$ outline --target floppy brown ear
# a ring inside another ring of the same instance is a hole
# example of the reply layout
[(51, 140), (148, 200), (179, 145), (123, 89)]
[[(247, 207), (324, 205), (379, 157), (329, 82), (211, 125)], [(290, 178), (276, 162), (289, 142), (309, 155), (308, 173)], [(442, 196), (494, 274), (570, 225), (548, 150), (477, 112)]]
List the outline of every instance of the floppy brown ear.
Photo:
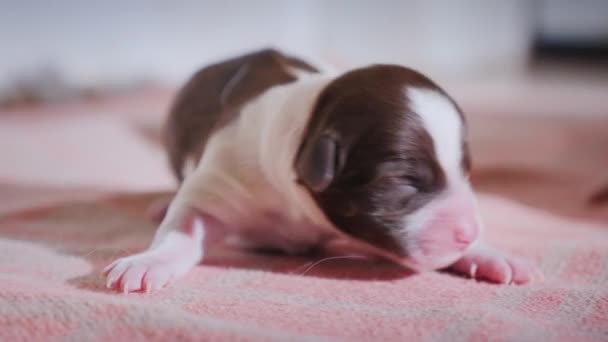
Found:
[(298, 155), (295, 165), (298, 181), (309, 189), (314, 192), (321, 192), (329, 186), (339, 171), (340, 167), (340, 150), (339, 143), (337, 138), (327, 133), (323, 133), (314, 140), (305, 144)]

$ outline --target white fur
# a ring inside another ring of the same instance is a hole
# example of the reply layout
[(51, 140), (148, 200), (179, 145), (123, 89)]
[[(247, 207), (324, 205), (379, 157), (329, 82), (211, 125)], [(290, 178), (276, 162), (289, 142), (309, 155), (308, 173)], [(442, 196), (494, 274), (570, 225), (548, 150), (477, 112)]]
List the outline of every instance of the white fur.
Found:
[(434, 90), (419, 88), (407, 88), (406, 95), (409, 101), (410, 107), (413, 111), (419, 115), (425, 128), (432, 137), (437, 158), (447, 178), (449, 186), (458, 186), (463, 182), (464, 176), (461, 168), (462, 152), (463, 130), (463, 124), (458, 112), (450, 100), (442, 94)]
[[(297, 250), (299, 245), (313, 245), (331, 235), (343, 235), (327, 219), (303, 187), (296, 184), (296, 177), (293, 165), (303, 132), (310, 119), (313, 104), (320, 91), (332, 80), (334, 76), (314, 75), (284, 86), (274, 87), (245, 106), (237, 119), (210, 137), (201, 161), (193, 173), (185, 179), (171, 207), (193, 207), (205, 212), (225, 223), (231, 234), (237, 234), (261, 244), (266, 244), (286, 250)], [(461, 158), (462, 124), (457, 112), (449, 100), (439, 93), (430, 90), (410, 88), (407, 93), (411, 108), (418, 114), (433, 139), (440, 164), (447, 176), (449, 187), (472, 193), (460, 167)], [(433, 201), (407, 218), (408, 237), (417, 235), (433, 216), (438, 207)], [(174, 229), (174, 211), (170, 209), (159, 231), (160, 236), (166, 231)]]
[(331, 79), (322, 75), (316, 75), (285, 86), (274, 87), (245, 106), (237, 119), (211, 137), (200, 162), (193, 174), (186, 179), (174, 202), (197, 208), (222, 221), (233, 233), (287, 250), (302, 245), (316, 244), (325, 236), (333, 234), (333, 229), (307, 192), (295, 182), (296, 178), (293, 163), (317, 95)]
[[(193, 173), (186, 178), (171, 206), (194, 207), (220, 220), (233, 233), (287, 250), (298, 246), (315, 244), (328, 235), (342, 235), (329, 222), (305, 189), (296, 183), (296, 176), (293, 166), (297, 151), (302, 140), (302, 135), (312, 113), (312, 107), (319, 93), (336, 75), (336, 71), (326, 65), (322, 65), (323, 74), (312, 74), (291, 67), (286, 70), (299, 78), (297, 82), (272, 88), (246, 105), (235, 120), (210, 137), (201, 160)], [(171, 207), (157, 235), (163, 236), (163, 231), (172, 231)], [(237, 83), (248, 70), (241, 68), (229, 83)]]
[[(212, 236), (235, 234), (250, 245), (281, 248), (288, 252), (321, 244), (326, 239), (345, 235), (331, 224), (306, 190), (296, 183), (294, 161), (317, 96), (334, 77), (319, 75), (307, 75), (294, 83), (273, 88), (246, 105), (236, 119), (210, 137), (201, 160), (192, 173), (188, 174), (172, 203), (149, 249), (141, 253), (119, 259), (106, 268), (108, 286), (126, 292), (157, 289), (185, 273), (203, 257), (205, 243), (216, 239)], [(412, 88), (405, 90), (411, 107), (420, 117), (424, 126), (434, 141), (436, 155), (448, 181), (448, 193), (464, 194), (474, 205), (474, 197), (469, 184), (461, 169), (463, 127), (457, 112), (451, 102), (441, 94), (431, 90)], [(408, 238), (421, 232), (441, 204), (439, 200), (431, 202), (407, 218)], [(481, 275), (489, 270), (477, 269), (477, 257), (473, 254), (461, 266), (467, 273), (474, 269)], [(366, 248), (416, 269), (421, 269), (420, 265), (409, 263), (374, 247), (361, 242)], [(460, 255), (443, 255), (431, 268), (441, 265), (446, 266)], [(213, 226), (218, 224), (200, 217), (203, 212), (223, 223), (221, 227)], [(516, 270), (506, 269), (502, 281), (509, 281)], [(234, 82), (238, 82), (242, 74), (247, 72), (245, 67), (234, 76)], [(492, 255), (502, 266), (507, 265), (500, 255)], [(414, 255), (417, 249), (415, 243), (409, 246)], [(195, 222), (188, 224), (188, 217), (195, 217)]]
[[(273, 88), (246, 105), (236, 119), (210, 137), (201, 160), (192, 173), (188, 174), (171, 204), (148, 250), (131, 256), (119, 259), (106, 268), (108, 287), (127, 292), (140, 290), (147, 291), (160, 288), (173, 279), (182, 275), (202, 258), (210, 236), (228, 237), (234, 234), (249, 245), (278, 248), (295, 253), (320, 244), (329, 237), (342, 234), (331, 225), (306, 191), (295, 183), (296, 178), (293, 165), (303, 134), (317, 96), (331, 78), (318, 74), (288, 85)], [(188, 218), (203, 212), (218, 221), (214, 222), (195, 221), (189, 228)]]
[(175, 230), (165, 231), (160, 239), (158, 234), (149, 249), (144, 252), (118, 259), (104, 269), (107, 278), (106, 287), (113, 289), (117, 289), (125, 293), (140, 290), (144, 292), (148, 292), (162, 288), (165, 284), (175, 278), (181, 277), (199, 262), (203, 255), (203, 240), (205, 233), (204, 225), (200, 219), (196, 219), (190, 232)]
[[(475, 216), (473, 218), (481, 229), (481, 221), (477, 213), (477, 206), (475, 197), (469, 183), (462, 169), (462, 161), (463, 153), (462, 146), (464, 130), (464, 125), (457, 110), (449, 98), (437, 91), (431, 89), (410, 87), (405, 90), (405, 96), (412, 111), (419, 116), (425, 129), (430, 135), (433, 141), (434, 151), (441, 168), (446, 177), (447, 189), (438, 198), (404, 218), (404, 226), (408, 229), (403, 231), (401, 238), (406, 240), (411, 255), (415, 256), (421, 253), (417, 241), (436, 214), (445, 205), (441, 202), (451, 196), (457, 195), (464, 201), (469, 202)], [(410, 267), (417, 269), (434, 268), (440, 265), (446, 265), (460, 257), (460, 253), (455, 252), (450, 255), (446, 254), (441, 260), (429, 260), (429, 265), (417, 265), (410, 262), (405, 262)]]
[[(419, 116), (424, 127), (431, 136), (439, 164), (446, 176), (448, 189), (459, 188), (466, 188), (466, 180), (461, 169), (462, 147), (462, 135), (463, 131), (462, 122), (456, 109), (450, 101), (442, 94), (432, 89), (408, 87), (404, 92), (405, 97), (412, 111)], [(437, 202), (427, 204), (427, 205), (407, 217), (404, 225), (408, 227), (407, 235), (410, 239), (418, 234), (433, 217), (438, 208)]]
[[(476, 213), (478, 212), (476, 199), (468, 178), (464, 173), (462, 168), (463, 148), (462, 144), (466, 137), (464, 124), (456, 107), (446, 96), (434, 90), (417, 88), (408, 88), (406, 92), (412, 110), (420, 117), (425, 128), (432, 138), (436, 156), (447, 180), (447, 190), (444, 196), (458, 195), (470, 203)], [(477, 216), (477, 221), (481, 226), (481, 218)], [(432, 205), (426, 210), (433, 210)]]

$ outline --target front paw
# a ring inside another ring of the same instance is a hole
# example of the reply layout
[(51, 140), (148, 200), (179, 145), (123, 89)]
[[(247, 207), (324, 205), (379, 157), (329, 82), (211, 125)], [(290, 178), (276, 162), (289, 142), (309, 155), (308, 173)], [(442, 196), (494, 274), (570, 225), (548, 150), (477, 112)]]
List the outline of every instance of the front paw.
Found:
[(449, 268), (456, 272), (478, 280), (485, 280), (493, 283), (506, 284), (525, 284), (534, 280), (538, 280), (542, 279), (542, 273), (533, 265), (523, 259), (507, 255), (490, 247), (481, 245), (474, 248), (469, 251)]
[(187, 255), (178, 253), (166, 253), (153, 250), (118, 259), (104, 269), (107, 280), (106, 286), (111, 289), (126, 293), (138, 291), (142, 291), (148, 293), (154, 290), (159, 290), (174, 279), (182, 276), (186, 273), (196, 264), (198, 260)]

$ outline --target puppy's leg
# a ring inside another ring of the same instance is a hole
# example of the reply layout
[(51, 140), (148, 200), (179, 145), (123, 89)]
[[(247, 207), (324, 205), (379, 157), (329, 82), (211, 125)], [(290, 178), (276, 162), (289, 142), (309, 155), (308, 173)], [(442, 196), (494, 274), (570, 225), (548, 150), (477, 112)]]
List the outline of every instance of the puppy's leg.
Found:
[(146, 211), (145, 216), (148, 219), (157, 224), (161, 224), (167, 213), (171, 201), (163, 200), (165, 199), (156, 201), (149, 206)]
[(171, 204), (157, 232), (151, 245), (146, 251), (116, 260), (104, 269), (107, 279), (107, 287), (126, 293), (136, 291), (143, 291), (147, 292), (159, 289), (172, 280), (185, 274), (201, 260), (203, 256), (204, 248), (221, 238), (221, 232), (218, 232), (218, 224), (203, 216), (188, 200), (186, 183), (184, 184)]
[(508, 284), (512, 283), (517, 284), (524, 284), (534, 280), (538, 280), (542, 279), (542, 274), (537, 268), (525, 260), (501, 252), (483, 243), (478, 243), (468, 251), (457, 261), (449, 267), (453, 271), (470, 277), (475, 279), (498, 283)]

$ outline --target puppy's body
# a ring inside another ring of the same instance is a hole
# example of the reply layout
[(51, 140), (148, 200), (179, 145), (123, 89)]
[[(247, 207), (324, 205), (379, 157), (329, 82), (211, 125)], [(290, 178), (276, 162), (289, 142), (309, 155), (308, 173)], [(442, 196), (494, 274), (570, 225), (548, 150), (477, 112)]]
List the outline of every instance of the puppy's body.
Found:
[(243, 240), (265, 247), (270, 246), (280, 248), (287, 252), (295, 252), (315, 245), (336, 233), (304, 189), (295, 182), (297, 178), (292, 165), (315, 99), (322, 87), (330, 81), (329, 77), (318, 75), (296, 83), (271, 89), (242, 108), (238, 118), (218, 131), (209, 139), (199, 165), (182, 186), (184, 190), (179, 192), (178, 197), (183, 196), (182, 200), (197, 208), (204, 208), (205, 213), (222, 223), (227, 234), (237, 235)]
[[(159, 288), (172, 279), (182, 275), (200, 261), (206, 249), (219, 240), (231, 236), (251, 246), (279, 248), (288, 253), (297, 253), (336, 239), (350, 239), (418, 271), (449, 266), (459, 272), (497, 282), (526, 282), (531, 278), (532, 268), (487, 247), (480, 241), (481, 224), (468, 178), (470, 163), (463, 115), (450, 97), (431, 81), (412, 70), (396, 66), (373, 66), (338, 75), (318, 74), (314, 67), (276, 52), (263, 51), (215, 65), (198, 73), (180, 93), (169, 120), (169, 155), (178, 179), (188, 158), (198, 165), (186, 177), (168, 210), (150, 248), (145, 252), (117, 260), (106, 269), (109, 287), (117, 287), (126, 292)], [(285, 60), (296, 60), (303, 75), (296, 75)], [(196, 116), (194, 131), (188, 129), (187, 118)], [(215, 82), (204, 87), (196, 87), (197, 79)], [(263, 83), (254, 75), (265, 75)]]

